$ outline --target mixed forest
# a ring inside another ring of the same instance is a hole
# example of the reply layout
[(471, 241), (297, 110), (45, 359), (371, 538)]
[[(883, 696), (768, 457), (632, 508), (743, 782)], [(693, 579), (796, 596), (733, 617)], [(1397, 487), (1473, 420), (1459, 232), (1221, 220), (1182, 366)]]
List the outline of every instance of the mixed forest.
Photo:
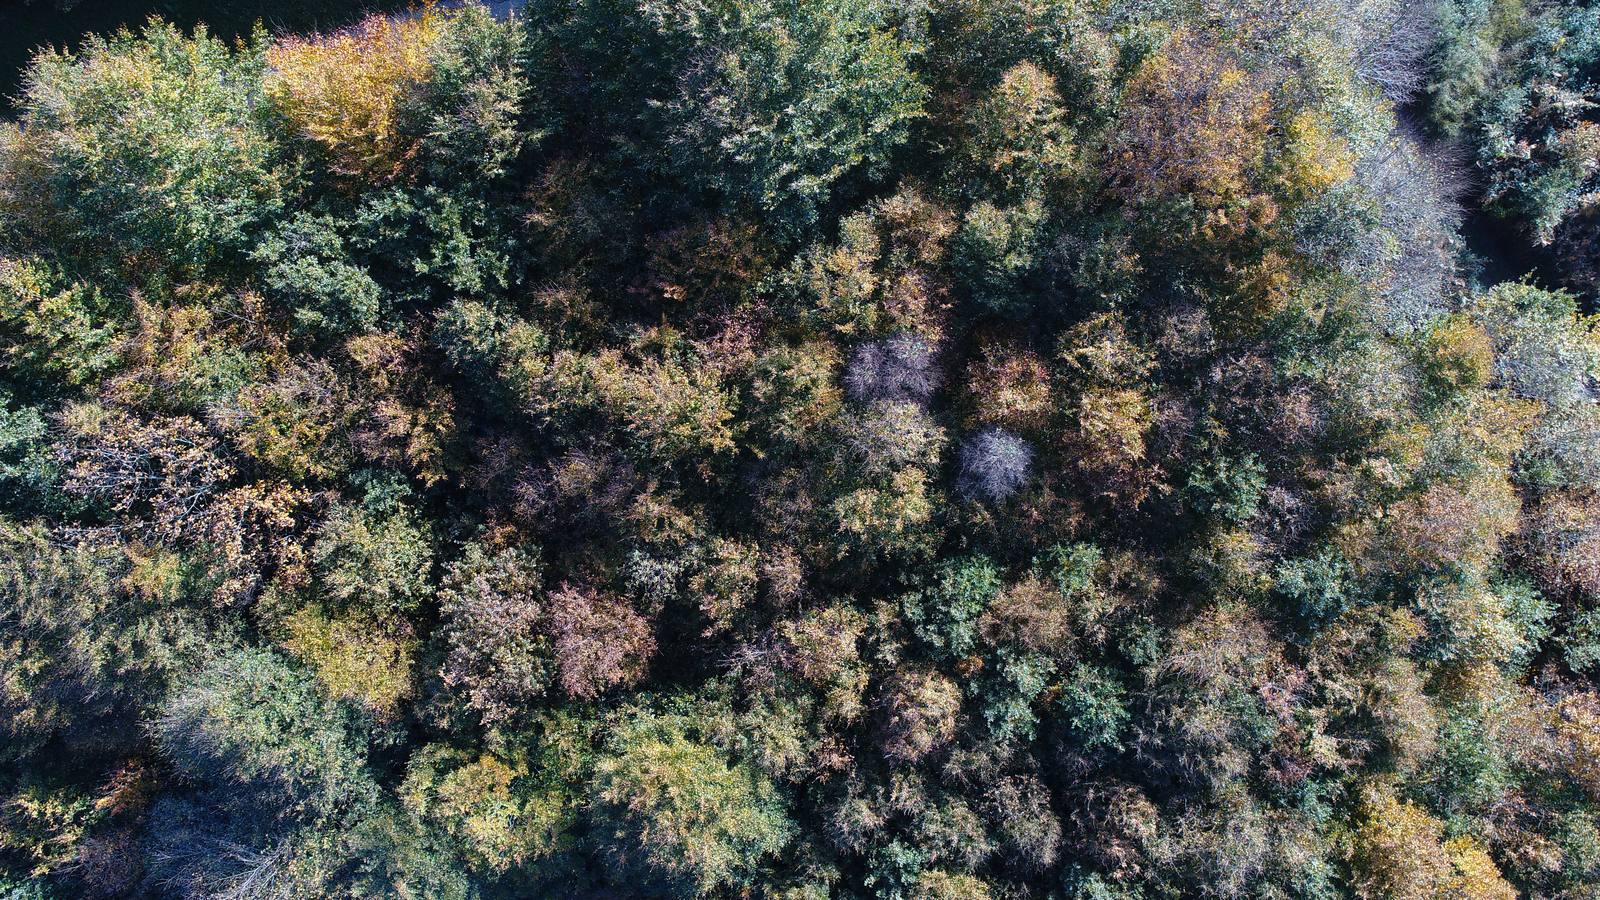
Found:
[[(427, 7), (326, 33), (223, 40), (158, 21), (35, 54), (0, 136), (0, 897), (261, 900), (705, 897), (750, 900), (1487, 900), (1600, 898), (1600, 319), (1600, 0), (534, 0), (515, 14)], [(1520, 276), (1493, 284), (1467, 222), (1489, 222)]]

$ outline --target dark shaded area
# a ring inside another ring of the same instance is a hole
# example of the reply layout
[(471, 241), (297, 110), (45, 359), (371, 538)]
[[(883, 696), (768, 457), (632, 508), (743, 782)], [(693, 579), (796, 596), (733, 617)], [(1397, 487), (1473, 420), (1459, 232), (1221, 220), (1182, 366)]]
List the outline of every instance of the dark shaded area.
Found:
[(1526, 281), (1547, 289), (1563, 288), (1577, 294), (1581, 306), (1586, 313), (1594, 313), (1597, 305), (1595, 297), (1564, 278), (1559, 267), (1546, 249), (1534, 246), (1508, 222), (1486, 211), (1476, 199), (1467, 207), (1467, 214), (1462, 222), (1461, 234), (1472, 263), (1476, 264), (1476, 278), (1485, 286), (1514, 281)]
[(324, 30), (350, 24), (369, 11), (402, 9), (412, 4), (405, 0), (181, 0), (0, 0), (0, 90), (0, 113), (11, 113), (21, 85), (22, 73), (34, 51), (41, 46), (75, 47), (87, 33), (110, 33), (125, 25), (137, 26), (153, 14), (177, 23), (188, 29), (202, 22), (214, 33), (230, 39), (248, 34), (258, 20), (273, 32), (298, 32)]

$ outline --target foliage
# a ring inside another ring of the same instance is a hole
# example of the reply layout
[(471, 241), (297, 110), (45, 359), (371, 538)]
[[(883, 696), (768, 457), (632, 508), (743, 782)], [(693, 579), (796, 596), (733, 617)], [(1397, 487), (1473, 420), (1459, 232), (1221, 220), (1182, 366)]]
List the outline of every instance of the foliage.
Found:
[(781, 850), (792, 836), (782, 800), (768, 779), (743, 764), (729, 762), (716, 748), (696, 739), (676, 717), (640, 712), (621, 725), (596, 763), (596, 791), (626, 858), (647, 868), (648, 874), (680, 887), (686, 895), (707, 895), (722, 887), (748, 883), (764, 858)]
[(109, 271), (170, 269), (195, 275), (237, 264), (261, 226), (279, 212), (288, 200), (288, 173), (279, 161), (278, 137), (264, 113), (262, 78), (268, 62), (264, 36), (234, 50), (201, 29), (188, 38), (173, 26), (153, 20), (137, 34), (125, 30), (109, 38), (92, 37), (75, 54), (48, 50), (37, 55), (26, 79), (19, 130), (7, 140), (0, 202), (24, 229), (16, 238), (25, 246), (43, 240), (76, 247), (87, 263), (100, 259)]
[(272, 72), (265, 85), (266, 94), (296, 133), (328, 154), (328, 170), (341, 176), (379, 181), (397, 177), (409, 158), (415, 154), (417, 136), (405, 134), (400, 118), (406, 94), (430, 74), (430, 46), (438, 37), (441, 25), (433, 14), (413, 18), (373, 17), (344, 32), (313, 39), (292, 39), (275, 44), (266, 57)]
[(15, 122), (0, 124), (0, 895), (41, 898), (819, 898), (1593, 900), (1600, 877), (1600, 346), (1594, 328), (1597, 9), (1590, 0), (1154, 3), (1119, 0), (550, 0), (524, 6), (436, 5), (315, 36), (257, 34), (234, 46), (158, 23), (35, 57)]

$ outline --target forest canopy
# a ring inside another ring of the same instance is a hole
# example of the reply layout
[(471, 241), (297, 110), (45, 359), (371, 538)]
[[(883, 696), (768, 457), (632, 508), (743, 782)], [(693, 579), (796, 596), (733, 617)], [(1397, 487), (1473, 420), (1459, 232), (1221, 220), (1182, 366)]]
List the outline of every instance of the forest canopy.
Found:
[[(892, 900), (1597, 900), (1600, 896), (1600, 285), (1600, 2), (1578, 0), (537, 0), (500, 18), (483, 6), (425, 7), (327, 33), (224, 40), (159, 21), (35, 55), (0, 139), (0, 898), (702, 898)], [(1497, 262), (1468, 231), (1498, 228)]]

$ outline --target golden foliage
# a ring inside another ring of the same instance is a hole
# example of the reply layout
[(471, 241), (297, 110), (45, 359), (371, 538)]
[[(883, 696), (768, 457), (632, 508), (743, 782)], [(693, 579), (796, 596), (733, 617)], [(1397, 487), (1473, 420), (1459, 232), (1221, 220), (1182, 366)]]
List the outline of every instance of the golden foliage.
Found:
[(416, 648), (416, 641), (390, 635), (374, 623), (357, 618), (329, 618), (313, 607), (307, 607), (289, 618), (286, 623), (288, 634), (284, 647), (309, 664), (321, 688), (332, 697), (360, 703), (378, 717), (386, 719), (394, 715), (401, 701), (410, 695), (412, 689), (410, 672)]
[(1360, 823), (1351, 837), (1355, 888), (1359, 897), (1388, 900), (1515, 900), (1517, 892), (1504, 878), (1485, 850), (1469, 836), (1442, 841), (1444, 824), (1416, 805), (1398, 800), (1385, 788), (1372, 788), (1362, 806)]
[(1354, 156), (1346, 140), (1327, 127), (1320, 117), (1308, 110), (1298, 113), (1289, 120), (1284, 129), (1285, 142), (1277, 160), (1278, 176), (1281, 188), (1288, 197), (1299, 199), (1309, 198), (1352, 177), (1354, 173)]
[(1362, 819), (1353, 836), (1353, 885), (1358, 896), (1372, 900), (1438, 900), (1440, 887), (1452, 873), (1450, 858), (1440, 843), (1444, 825), (1418, 806), (1397, 800), (1389, 791), (1379, 791), (1362, 805)]
[(1487, 384), (1493, 372), (1493, 345), (1487, 332), (1468, 316), (1457, 314), (1445, 317), (1431, 326), (1422, 341), (1421, 360), (1425, 377), (1436, 390), (1453, 393), (1480, 388)]
[(1139, 202), (1189, 196), (1205, 207), (1220, 206), (1250, 194), (1250, 176), (1262, 160), (1270, 127), (1268, 95), (1260, 79), (1246, 71), (1220, 51), (1190, 38), (1180, 38), (1166, 49), (1150, 57), (1138, 68), (1123, 94), (1123, 118), (1107, 162), (1119, 191), (1130, 201)]
[(327, 152), (331, 169), (338, 174), (374, 183), (397, 178), (415, 149), (416, 138), (404, 133), (400, 112), (408, 92), (429, 74), (429, 48), (442, 30), (439, 18), (428, 12), (413, 18), (370, 17), (354, 28), (331, 35), (283, 40), (274, 45), (267, 56), (272, 71), (266, 82), (266, 94), (300, 134)]
[(1592, 691), (1563, 698), (1558, 707), (1555, 726), (1562, 766), (1577, 783), (1593, 797), (1600, 799), (1600, 696)]

